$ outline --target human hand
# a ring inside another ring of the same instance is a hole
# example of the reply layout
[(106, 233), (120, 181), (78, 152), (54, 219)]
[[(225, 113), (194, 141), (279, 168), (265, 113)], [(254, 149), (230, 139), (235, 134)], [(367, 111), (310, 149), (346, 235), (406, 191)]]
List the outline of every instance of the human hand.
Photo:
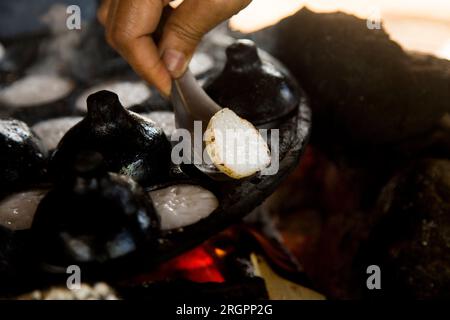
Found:
[(115, 49), (128, 61), (135, 71), (149, 83), (154, 85), (161, 93), (167, 96), (170, 94), (172, 78), (178, 78), (185, 72), (196, 47), (206, 33), (247, 6), (252, 0), (185, 0), (171, 13), (164, 26), (161, 41), (157, 47), (150, 35), (157, 29), (163, 9), (171, 0), (103, 0), (97, 14), (100, 22), (106, 27), (106, 38), (109, 44)]

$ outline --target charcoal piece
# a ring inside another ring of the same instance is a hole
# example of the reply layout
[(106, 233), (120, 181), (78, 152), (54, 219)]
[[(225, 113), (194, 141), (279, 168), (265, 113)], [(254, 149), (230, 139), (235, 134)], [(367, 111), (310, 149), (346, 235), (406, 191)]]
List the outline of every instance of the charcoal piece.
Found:
[(418, 161), (391, 180), (385, 188), (379, 200), (379, 212), (382, 217), (371, 232), (368, 242), (361, 250), (360, 255), (362, 264), (367, 266), (374, 264), (381, 267), (383, 292), (365, 291), (368, 297), (388, 298), (399, 297), (406, 298), (423, 299), (450, 298), (450, 161), (442, 159), (427, 159)]

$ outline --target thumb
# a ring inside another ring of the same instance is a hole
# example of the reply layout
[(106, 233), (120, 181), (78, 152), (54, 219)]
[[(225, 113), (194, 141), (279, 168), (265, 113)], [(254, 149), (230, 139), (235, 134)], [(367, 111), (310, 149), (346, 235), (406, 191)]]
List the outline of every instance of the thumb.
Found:
[(247, 6), (252, 0), (184, 0), (181, 5), (174, 10), (168, 19), (164, 27), (163, 34), (159, 46), (159, 50), (162, 55), (164, 62), (172, 77), (177, 78), (184, 74), (197, 46), (204, 35), (216, 26), (229, 18)]

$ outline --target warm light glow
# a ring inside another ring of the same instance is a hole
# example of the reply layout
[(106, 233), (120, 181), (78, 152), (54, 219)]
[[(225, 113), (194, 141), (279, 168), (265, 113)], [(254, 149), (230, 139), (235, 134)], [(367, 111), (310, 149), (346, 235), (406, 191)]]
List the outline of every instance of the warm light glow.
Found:
[(299, 10), (303, 5), (304, 1), (294, 0), (253, 0), (251, 4), (239, 14), (231, 18), (231, 27), (247, 33), (257, 30), (276, 23), (283, 18), (292, 14)]
[(220, 270), (215, 260), (210, 253), (210, 250), (205, 248), (204, 246), (199, 246), (172, 259), (160, 265), (159, 266), (153, 276), (152, 280), (159, 279), (181, 278), (187, 280), (200, 283), (211, 282), (215, 282), (220, 283), (226, 281)]
[(244, 32), (251, 32), (271, 25), (292, 14), (304, 6), (316, 12), (328, 12), (341, 11), (356, 15), (361, 18), (366, 18), (371, 16), (375, 13), (379, 12), (385, 28), (392, 38), (397, 41), (406, 49), (432, 53), (445, 58), (449, 59), (450, 27), (450, 0), (444, 0), (365, 0), (253, 0), (250, 6), (231, 19), (231, 27)]
[(223, 250), (219, 248), (215, 248), (214, 251), (216, 255), (218, 258), (222, 258), (226, 255), (226, 251)]
[(448, 41), (438, 52), (438, 56), (443, 57), (441, 58), (445, 58), (449, 60), (450, 60), (450, 41)]
[(170, 6), (174, 8), (176, 8), (184, 1), (182, 0), (174, 0), (170, 2)]

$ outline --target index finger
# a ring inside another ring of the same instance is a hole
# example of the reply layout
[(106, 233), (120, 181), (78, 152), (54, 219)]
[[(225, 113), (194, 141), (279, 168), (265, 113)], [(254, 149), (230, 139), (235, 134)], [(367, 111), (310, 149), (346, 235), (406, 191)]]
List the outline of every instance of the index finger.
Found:
[(122, 56), (127, 60), (136, 72), (148, 82), (154, 85), (164, 94), (169, 95), (171, 84), (171, 77), (160, 57), (159, 51), (150, 36), (157, 28), (165, 2), (161, 0), (119, 0), (117, 4), (114, 18), (108, 31), (110, 40), (114, 45)]

